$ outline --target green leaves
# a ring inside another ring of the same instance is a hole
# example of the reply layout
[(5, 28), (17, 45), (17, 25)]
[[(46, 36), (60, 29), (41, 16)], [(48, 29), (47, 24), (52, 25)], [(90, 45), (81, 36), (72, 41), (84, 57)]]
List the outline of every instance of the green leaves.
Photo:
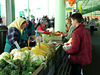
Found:
[(10, 59), (6, 56), (4, 56), (2, 57), (6, 60), (8, 60)]

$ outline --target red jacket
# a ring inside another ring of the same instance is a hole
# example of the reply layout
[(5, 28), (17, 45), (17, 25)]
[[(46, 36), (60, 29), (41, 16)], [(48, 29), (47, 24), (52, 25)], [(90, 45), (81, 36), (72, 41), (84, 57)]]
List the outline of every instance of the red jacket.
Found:
[(38, 26), (37, 31), (46, 31), (42, 33), (38, 33), (39, 35), (44, 34), (49, 34), (51, 33), (45, 30), (47, 29), (45, 29), (40, 26)]
[(27, 22), (25, 26), (24, 28), (28, 27), (27, 26)]
[(70, 54), (70, 58), (69, 61), (73, 64), (77, 64), (86, 65), (91, 63), (92, 58), (92, 54), (91, 39), (90, 34), (88, 30), (81, 24), (77, 27), (76, 28), (73, 32), (72, 37), (72, 44), (71, 48), (66, 51), (67, 54)]

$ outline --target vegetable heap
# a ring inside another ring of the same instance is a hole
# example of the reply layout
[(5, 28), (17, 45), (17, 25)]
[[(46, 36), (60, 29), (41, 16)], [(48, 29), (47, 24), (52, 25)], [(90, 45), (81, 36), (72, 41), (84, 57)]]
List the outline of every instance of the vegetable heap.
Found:
[(49, 46), (41, 42), (41, 48), (40, 50), (37, 43), (37, 46), (33, 47), (31, 50), (27, 50), (27, 49), (26, 47), (21, 49), (22, 50), (14, 49), (9, 53), (7, 52), (3, 52), (0, 56), (0, 75), (32, 75), (32, 74), (40, 65), (44, 64), (46, 68), (46, 63), (44, 61), (48, 60), (46, 59), (49, 58), (53, 51), (54, 50), (51, 50)]

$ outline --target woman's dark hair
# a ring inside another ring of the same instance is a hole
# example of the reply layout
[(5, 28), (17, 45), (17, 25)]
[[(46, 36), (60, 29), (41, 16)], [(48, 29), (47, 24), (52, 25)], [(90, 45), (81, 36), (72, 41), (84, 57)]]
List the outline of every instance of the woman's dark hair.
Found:
[(32, 22), (30, 21), (27, 23), (29, 24), (27, 28), (31, 28), (32, 26)]
[(81, 14), (80, 13), (76, 13), (71, 16), (71, 17), (74, 21), (75, 19), (79, 22), (77, 23), (82, 23), (83, 22), (83, 18)]
[(37, 25), (36, 23), (35, 31), (39, 25), (40, 27), (40, 23), (39, 21)]
[(27, 23), (25, 20), (22, 24)]

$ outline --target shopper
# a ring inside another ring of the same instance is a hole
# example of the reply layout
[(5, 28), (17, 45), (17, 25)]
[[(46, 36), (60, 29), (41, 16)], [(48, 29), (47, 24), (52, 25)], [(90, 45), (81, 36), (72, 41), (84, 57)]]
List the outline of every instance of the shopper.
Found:
[(67, 42), (71, 37), (72, 39), (72, 33), (75, 28), (71, 23), (71, 18), (67, 18), (66, 21), (66, 23), (69, 28), (68, 33), (64, 33), (65, 36), (64, 41), (65, 42)]
[(71, 75), (81, 75), (81, 69), (83, 65), (87, 65), (91, 63), (92, 57), (92, 52), (91, 43), (91, 39), (89, 31), (84, 27), (82, 23), (83, 19), (82, 15), (80, 13), (77, 13), (73, 14), (71, 18), (72, 22), (72, 25), (76, 27), (73, 32), (72, 35), (72, 44), (70, 49), (65, 49), (66, 53), (70, 55), (69, 60), (69, 61), (71, 64), (72, 69), (71, 70)]
[(0, 27), (2, 24), (2, 17), (0, 15)]
[(71, 25), (71, 20), (72, 19), (68, 18), (66, 20), (66, 32), (68, 32)]
[(11, 23), (8, 27), (8, 29), (6, 37), (6, 42), (4, 52), (9, 52), (13, 49), (17, 47), (16, 46), (14, 43), (16, 40), (17, 42), (21, 48), (26, 46), (27, 42), (27, 37), (24, 35), (22, 35), (24, 27), (26, 23), (26, 20), (22, 18), (20, 18), (16, 20)]
[(94, 34), (94, 30), (95, 22), (93, 18), (90, 23), (90, 31), (91, 35)]
[(91, 23), (90, 22), (90, 19), (88, 15), (87, 20), (87, 24)]
[(34, 25), (33, 24), (29, 19), (29, 17), (26, 18), (27, 23), (26, 28), (24, 30), (25, 32), (24, 33), (28, 36), (29, 36), (33, 35), (34, 29)]
[(35, 21), (33, 20), (35, 19), (31, 19), (31, 23), (32, 21), (33, 25), (36, 25)]

